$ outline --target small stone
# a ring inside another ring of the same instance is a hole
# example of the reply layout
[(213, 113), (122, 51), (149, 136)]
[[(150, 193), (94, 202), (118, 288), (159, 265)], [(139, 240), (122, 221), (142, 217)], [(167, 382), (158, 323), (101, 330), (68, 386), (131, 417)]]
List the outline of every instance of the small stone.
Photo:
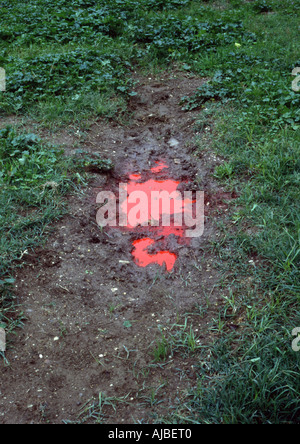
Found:
[(179, 145), (180, 142), (176, 139), (175, 138), (171, 138), (168, 143), (171, 147), (175, 147)]

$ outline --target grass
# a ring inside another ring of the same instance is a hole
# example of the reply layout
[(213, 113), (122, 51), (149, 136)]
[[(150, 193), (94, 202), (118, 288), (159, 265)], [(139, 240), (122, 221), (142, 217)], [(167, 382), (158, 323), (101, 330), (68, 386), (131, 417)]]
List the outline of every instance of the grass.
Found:
[(175, 324), (167, 328), (160, 329), (160, 339), (156, 340), (156, 344), (152, 350), (152, 354), (154, 363), (163, 362), (169, 357), (172, 358), (174, 354), (178, 353), (185, 357), (195, 354), (201, 347), (200, 340), (198, 340), (193, 325), (189, 325), (188, 318), (189, 317), (185, 317), (183, 324)]
[[(235, 190), (239, 197), (235, 207), (219, 227), (223, 239), (211, 245), (222, 277), (220, 284), (224, 302), (209, 328), (216, 338), (207, 357), (207, 349), (199, 347), (190, 324), (177, 325), (169, 334), (164, 332), (152, 351), (154, 362), (164, 361), (170, 353), (197, 357), (198, 386), (189, 393), (179, 411), (170, 411), (169, 421), (188, 423), (299, 423), (299, 374), (300, 354), (292, 350), (292, 330), (300, 324), (299, 311), (300, 227), (299, 194), (300, 160), (299, 125), (300, 93), (292, 89), (292, 71), (299, 66), (299, 1), (266, 0), (244, 1), (231, 0), (199, 1), (180, 0), (154, 1), (102, 0), (46, 1), (29, 0), (26, 4), (12, 0), (1, 1), (0, 64), (7, 72), (7, 91), (0, 93), (0, 116), (13, 114), (29, 116), (46, 125), (78, 123), (97, 117), (118, 118), (127, 113), (127, 104), (134, 91), (134, 71), (153, 72), (178, 66), (183, 70), (208, 79), (193, 95), (181, 98), (183, 109), (199, 109), (197, 157), (209, 147), (226, 159), (213, 174), (228, 190)], [(52, 222), (64, 213), (64, 196), (74, 185), (70, 178), (75, 170), (57, 148), (47, 146), (33, 134), (19, 134), (11, 127), (0, 133), (1, 238), (0, 251), (1, 306), (0, 323), (11, 331), (22, 322), (22, 315), (16, 315), (16, 304), (12, 290), (14, 265), (22, 261), (23, 254), (38, 244)], [(101, 398), (86, 407), (85, 418), (103, 421), (103, 406), (113, 406), (113, 401)], [(80, 152), (75, 169), (113, 167), (97, 158), (89, 159)], [(210, 134), (202, 131), (207, 125), (214, 129)]]
[(64, 207), (62, 197), (70, 188), (71, 181), (68, 175), (68, 161), (64, 159), (62, 151), (46, 145), (35, 134), (18, 134), (11, 126), (0, 131), (0, 155), (1, 171), (0, 175), (1, 193), (1, 240), (0, 249), (1, 255), (0, 276), (5, 276), (13, 262), (21, 259), (25, 251), (37, 245), (46, 225), (55, 220), (62, 214)]
[[(261, 17), (266, 7), (257, 3), (251, 5), (242, 3), (238, 8), (227, 8), (235, 2), (221, 2), (222, 9), (218, 9), (209, 2), (182, 0), (162, 2), (143, 0), (132, 2), (125, 0), (94, 0), (89, 2), (89, 8), (84, 8), (81, 0), (47, 2), (48, 9), (40, 1), (32, 0), (25, 5), (15, 1), (9, 2), (3, 1), (0, 13), (5, 23), (0, 33), (0, 62), (7, 72), (7, 91), (1, 95), (0, 104), (3, 113), (26, 113), (45, 122), (54, 121), (64, 124), (71, 121), (76, 122), (96, 116), (116, 116), (126, 112), (126, 104), (133, 92), (134, 84), (132, 72), (135, 68), (144, 69), (169, 66), (173, 62), (181, 63), (185, 70), (214, 76), (213, 83), (206, 85), (187, 106), (191, 107), (211, 98), (231, 98), (242, 92), (246, 81), (253, 75), (254, 84), (244, 96), (245, 106), (268, 91), (265, 113), (280, 111), (283, 121), (294, 118), (289, 113), (290, 104), (299, 105), (299, 99), (291, 90), (283, 95), (280, 89), (297, 62), (297, 46), (292, 42), (297, 39), (296, 13), (299, 9), (299, 2), (294, 2), (294, 7), (283, 6), (277, 1), (272, 7), (278, 14)], [(286, 36), (281, 35), (275, 39), (266, 40), (267, 32), (262, 33), (262, 29), (271, 30), (280, 20), (282, 30), (289, 26), (289, 42), (282, 41)], [(274, 57), (269, 54), (281, 52), (283, 46), (285, 50), (284, 56)], [(277, 100), (273, 107), (266, 107), (273, 100)]]
[(299, 423), (299, 380), (298, 376), (299, 358), (291, 348), (291, 330), (294, 324), (292, 320), (299, 322), (299, 317), (295, 316), (295, 302), (290, 298), (285, 303), (281, 302), (279, 297), (274, 301), (274, 297), (262, 304), (257, 304), (248, 309), (245, 320), (242, 334), (230, 333), (225, 334), (217, 341), (212, 350), (212, 356), (209, 369), (199, 369), (206, 384), (200, 396), (195, 393), (190, 393), (190, 407), (194, 413), (187, 421), (195, 419), (199, 422), (224, 423)]
[[(214, 149), (229, 160), (216, 169), (216, 176), (230, 189), (234, 189), (239, 193), (238, 208), (232, 214), (224, 234), (223, 242), (214, 244), (214, 252), (220, 259), (220, 268), (229, 274), (222, 285), (230, 295), (224, 297), (225, 306), (212, 328), (221, 335), (212, 348), (212, 356), (209, 370), (199, 369), (204, 386), (200, 396), (192, 392), (189, 407), (190, 414), (184, 419), (188, 422), (235, 423), (299, 423), (299, 372), (300, 356), (292, 350), (292, 329), (300, 325), (299, 308), (299, 233), (299, 132), (292, 129), (292, 125), (283, 125), (274, 130), (271, 117), (268, 126), (259, 124), (231, 105), (207, 104), (207, 109), (200, 119), (215, 120), (215, 126), (211, 142)], [(234, 332), (225, 327), (231, 321), (239, 328)], [(229, 128), (228, 119), (232, 122)], [(203, 146), (204, 140), (198, 143)], [(227, 263), (226, 271), (223, 263)]]
[[(212, 246), (219, 260), (220, 268), (224, 273), (224, 306), (211, 329), (220, 335), (211, 348), (212, 355), (209, 362), (209, 368), (199, 368), (199, 378), (202, 382), (201, 393), (191, 392), (187, 407), (187, 416), (180, 417), (182, 421), (208, 423), (299, 423), (299, 373), (300, 355), (292, 350), (292, 330), (300, 324), (299, 309), (300, 290), (299, 283), (299, 146), (299, 131), (293, 128), (294, 123), (278, 125), (275, 114), (271, 115), (268, 124), (254, 120), (251, 107), (245, 110), (237, 104), (206, 103), (206, 110), (201, 114), (200, 123), (214, 121), (214, 130), (209, 141), (210, 146), (228, 160), (216, 168), (215, 175), (225, 186), (238, 192), (239, 197), (236, 208), (223, 228), (223, 241)], [(199, 150), (203, 151), (208, 142), (207, 136), (198, 138)], [(236, 327), (232, 330), (227, 327), (231, 322)]]
[(91, 399), (83, 405), (76, 424), (85, 424), (87, 423), (100, 424), (104, 423), (107, 410), (113, 410), (115, 414), (118, 406), (125, 403), (129, 403), (128, 398), (129, 395), (120, 398), (114, 397), (110, 397), (100, 392), (97, 399)]

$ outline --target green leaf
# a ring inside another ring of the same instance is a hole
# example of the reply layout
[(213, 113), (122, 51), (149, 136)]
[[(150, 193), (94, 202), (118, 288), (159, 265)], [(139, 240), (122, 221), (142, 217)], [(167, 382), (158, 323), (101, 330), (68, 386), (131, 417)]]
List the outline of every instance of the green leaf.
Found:
[(129, 321), (124, 321), (123, 327), (124, 326), (126, 328), (131, 328), (132, 326), (131, 322)]

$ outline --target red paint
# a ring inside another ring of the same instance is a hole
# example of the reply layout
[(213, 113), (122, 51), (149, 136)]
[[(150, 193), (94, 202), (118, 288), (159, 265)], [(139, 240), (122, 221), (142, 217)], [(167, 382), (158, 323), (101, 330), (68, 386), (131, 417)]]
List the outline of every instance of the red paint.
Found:
[(141, 179), (141, 175), (139, 174), (133, 174), (129, 176), (129, 179), (133, 181), (139, 180)]
[[(136, 264), (141, 267), (146, 267), (151, 264), (157, 264), (161, 266), (165, 266), (168, 272), (172, 271), (177, 259), (177, 255), (167, 250), (158, 251), (156, 254), (150, 254), (148, 249), (157, 242), (148, 235), (158, 238), (160, 243), (166, 243), (167, 238), (172, 234), (176, 236), (178, 243), (184, 244), (189, 244), (189, 239), (185, 237), (185, 226), (175, 226), (172, 220), (175, 210), (175, 203), (171, 201), (170, 211), (171, 221), (170, 226), (153, 226), (147, 218), (151, 217), (151, 193), (154, 191), (159, 192), (166, 191), (170, 194), (176, 191), (181, 182), (170, 179), (160, 179), (162, 171), (169, 168), (164, 162), (160, 161), (150, 170), (153, 175), (159, 175), (159, 178), (149, 179), (142, 183), (142, 174), (136, 173), (130, 174), (127, 186), (128, 197), (126, 202), (121, 206), (121, 211), (129, 217), (130, 211), (135, 208), (139, 203), (139, 198), (133, 203), (128, 202), (130, 194), (136, 191), (141, 191), (146, 194), (148, 208), (144, 208), (141, 202), (141, 212), (138, 212), (137, 217), (140, 223), (145, 225), (132, 226), (128, 223), (125, 229), (139, 233), (145, 233), (145, 237), (141, 239), (133, 241), (132, 244), (134, 248), (132, 255)], [(178, 210), (182, 215), (186, 205), (190, 201), (186, 200), (180, 200), (180, 204)], [(160, 205), (159, 211), (160, 223), (162, 216), (162, 205)]]
[(160, 172), (164, 169), (166, 168), (167, 169), (169, 168), (165, 163), (161, 161), (162, 162), (156, 162), (157, 166), (152, 168), (151, 167), (151, 172), (155, 173), (159, 173)]
[[(151, 215), (151, 193), (154, 191), (160, 192), (162, 191), (166, 191), (169, 193), (176, 191), (180, 183), (180, 182), (172, 180), (159, 180), (159, 181), (151, 179), (145, 182), (141, 183), (136, 180), (140, 179), (133, 179), (133, 176), (130, 176), (131, 180), (128, 182), (127, 187), (128, 193), (129, 195), (135, 191), (140, 191), (144, 192), (147, 196), (148, 204), (148, 211), (145, 212), (149, 215), (147, 216)], [(137, 202), (131, 203), (130, 204), (127, 199), (126, 205), (127, 207), (127, 215), (129, 215), (131, 209), (135, 208)], [(141, 224), (149, 221), (149, 219), (140, 215), (141, 219)], [(174, 202), (171, 202), (171, 214), (174, 214)], [(129, 224), (126, 226), (129, 228), (135, 228)], [(121, 207), (125, 210), (125, 204)], [(160, 210), (160, 215), (162, 215), (161, 208)]]
[(168, 272), (172, 271), (173, 268), (177, 259), (177, 255), (168, 251), (161, 251), (155, 254), (150, 254), (147, 250), (151, 245), (155, 244), (155, 241), (149, 238), (145, 238), (143, 239), (137, 240), (132, 243), (135, 248), (132, 254), (134, 258), (136, 264), (141, 267), (145, 267), (153, 263), (157, 264), (161, 266), (165, 265)]

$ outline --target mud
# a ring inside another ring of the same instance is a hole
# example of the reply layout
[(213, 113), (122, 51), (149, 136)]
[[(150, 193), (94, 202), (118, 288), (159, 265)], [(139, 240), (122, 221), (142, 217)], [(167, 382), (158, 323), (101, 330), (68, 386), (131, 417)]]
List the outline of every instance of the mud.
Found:
[[(189, 389), (197, 384), (197, 355), (184, 357), (175, 351), (158, 363), (154, 363), (153, 350), (161, 335), (159, 329), (171, 330), (173, 325), (183, 322), (185, 313), (190, 313), (189, 317), (199, 344), (209, 344), (212, 334), (207, 327), (221, 298), (217, 288), (221, 273), (216, 267), (210, 244), (217, 236), (216, 222), (227, 210), (229, 201), (235, 197), (219, 188), (212, 178), (212, 173), (221, 160), (208, 152), (200, 157), (196, 152), (194, 123), (199, 112), (183, 112), (179, 104), (181, 97), (192, 93), (201, 83), (200, 79), (172, 73), (153, 79), (139, 79), (136, 89), (137, 95), (131, 100), (130, 107), (133, 117), (129, 126), (99, 121), (92, 124), (80, 145), (85, 150), (112, 159), (115, 167), (112, 173), (92, 175), (89, 186), (82, 194), (69, 197), (69, 215), (56, 224), (45, 248), (25, 255), (26, 265), (17, 275), (16, 294), (26, 319), (23, 329), (12, 339), (6, 356), (11, 365), (1, 368), (0, 393), (0, 423), (61, 423), (65, 421), (77, 421), (86, 402), (100, 393), (116, 399), (116, 410), (106, 405), (99, 420), (109, 423), (155, 422), (181, 404)], [(140, 268), (132, 258), (133, 242), (146, 236), (137, 230), (100, 229), (96, 222), (96, 195), (101, 190), (117, 191), (120, 182), (127, 183), (131, 174), (141, 175), (145, 180), (154, 176), (151, 170), (162, 161), (170, 167), (156, 172), (161, 179), (170, 178), (182, 182), (186, 190), (200, 190), (205, 192), (205, 228), (203, 237), (191, 239), (189, 244), (180, 242), (174, 234), (166, 238), (154, 237), (155, 246), (149, 253), (168, 250), (177, 257), (174, 267), (169, 273), (164, 265), (152, 264)], [(75, 153), (76, 134), (68, 137), (65, 144), (65, 152), (70, 155)], [(210, 303), (205, 316), (192, 316), (202, 307), (207, 306), (207, 297)], [(155, 402), (150, 394), (156, 392)]]

